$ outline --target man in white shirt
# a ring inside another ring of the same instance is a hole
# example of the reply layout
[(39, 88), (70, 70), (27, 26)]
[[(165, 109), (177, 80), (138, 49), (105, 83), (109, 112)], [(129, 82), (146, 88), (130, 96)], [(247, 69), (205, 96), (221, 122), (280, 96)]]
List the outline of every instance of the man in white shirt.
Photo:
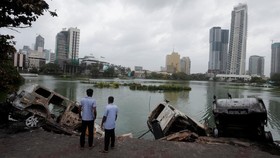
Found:
[[(87, 97), (82, 98), (80, 102), (79, 114), (82, 119), (82, 126), (80, 138), (80, 146), (82, 150), (84, 148), (85, 140), (85, 133), (87, 128), (88, 128), (89, 134), (88, 139), (88, 143), (90, 150), (93, 146), (93, 136), (94, 122), (96, 118), (97, 114), (96, 109), (96, 102), (94, 98), (92, 98), (93, 94), (93, 90), (91, 89), (87, 89), (86, 94), (87, 92)], [(82, 116), (81, 114), (82, 111)]]
[(118, 112), (118, 106), (113, 104), (114, 100), (114, 97), (110, 96), (109, 98), (108, 96), (108, 104), (105, 108), (105, 110), (102, 121), (101, 126), (102, 129), (103, 127), (105, 131), (104, 144), (104, 150), (101, 152), (106, 153), (108, 152), (109, 145), (111, 141), (111, 148), (113, 149), (115, 145), (115, 129)]

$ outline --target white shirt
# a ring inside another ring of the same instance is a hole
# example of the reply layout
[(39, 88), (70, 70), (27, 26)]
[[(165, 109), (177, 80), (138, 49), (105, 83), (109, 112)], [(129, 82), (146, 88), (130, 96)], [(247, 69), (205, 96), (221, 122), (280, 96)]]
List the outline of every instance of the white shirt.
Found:
[(95, 117), (93, 112), (93, 108), (96, 107), (96, 103), (95, 99), (94, 99), (91, 97), (84, 97), (80, 102), (80, 103), (82, 107), (82, 120), (89, 121), (94, 120)]
[(112, 104), (108, 104), (105, 108), (105, 111), (103, 116), (107, 117), (106, 118), (106, 121), (104, 123), (104, 128), (108, 130), (110, 129), (114, 129), (115, 127), (116, 118), (118, 113), (118, 107), (116, 105)]

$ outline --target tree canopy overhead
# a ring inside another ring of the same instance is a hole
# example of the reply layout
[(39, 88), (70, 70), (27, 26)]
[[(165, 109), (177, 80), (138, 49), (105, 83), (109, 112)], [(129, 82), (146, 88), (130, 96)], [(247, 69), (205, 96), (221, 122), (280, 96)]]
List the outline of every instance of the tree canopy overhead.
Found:
[(2, 27), (15, 28), (22, 28), (29, 27), (33, 24), (31, 23), (37, 20), (39, 16), (43, 15), (45, 11), (50, 13), (51, 16), (57, 16), (56, 12), (55, 11), (51, 11), (49, 10), (49, 6), (46, 2), (45, 0), (1, 0), (0, 7), (0, 28)]

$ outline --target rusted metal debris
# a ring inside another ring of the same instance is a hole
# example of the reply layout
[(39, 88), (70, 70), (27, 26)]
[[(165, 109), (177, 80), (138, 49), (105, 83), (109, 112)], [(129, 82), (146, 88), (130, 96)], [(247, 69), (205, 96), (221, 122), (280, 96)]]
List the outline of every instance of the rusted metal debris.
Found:
[[(35, 84), (21, 91), (19, 94), (15, 93), (8, 97), (5, 105), (8, 104), (10, 118), (14, 119), (21, 122), (24, 122), (26, 128), (31, 128), (42, 127), (46, 130), (70, 135), (75, 134), (79, 134), (81, 127), (81, 120), (78, 113), (78, 103), (70, 100), (67, 98), (45, 87), (40, 86), (37, 84)], [(95, 137), (102, 137), (104, 134), (104, 132), (98, 124), (95, 124)]]

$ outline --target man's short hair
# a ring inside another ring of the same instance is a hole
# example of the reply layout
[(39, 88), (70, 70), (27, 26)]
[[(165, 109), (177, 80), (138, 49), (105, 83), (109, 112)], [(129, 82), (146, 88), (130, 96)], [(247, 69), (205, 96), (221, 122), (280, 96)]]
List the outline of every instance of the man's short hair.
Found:
[(113, 96), (109, 96), (108, 99), (108, 103), (113, 103), (114, 101), (114, 97)]
[(88, 89), (86, 90), (87, 96), (92, 96), (93, 94), (93, 89)]

